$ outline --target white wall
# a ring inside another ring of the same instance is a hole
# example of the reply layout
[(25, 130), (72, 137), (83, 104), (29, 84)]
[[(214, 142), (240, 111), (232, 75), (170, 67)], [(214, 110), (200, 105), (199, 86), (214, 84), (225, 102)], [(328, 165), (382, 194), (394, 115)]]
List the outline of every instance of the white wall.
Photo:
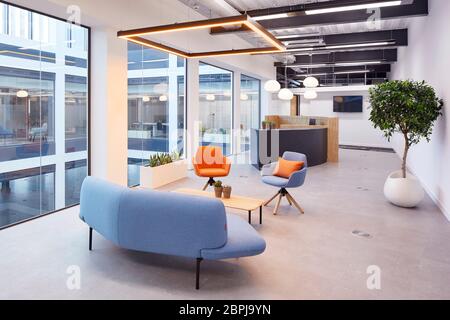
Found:
[[(448, 33), (450, 29), (450, 1), (436, 0), (429, 0), (430, 12), (428, 17), (414, 19), (410, 24), (409, 31), (409, 43), (408, 47), (400, 49), (398, 58), (399, 62), (395, 64), (392, 74), (392, 79), (403, 79), (424, 80), (434, 87), (440, 97), (445, 100), (444, 115), (437, 123), (430, 143), (424, 142), (412, 148), (408, 161), (408, 165), (411, 171), (417, 175), (428, 192), (450, 220), (450, 135), (449, 131), (450, 121), (448, 114), (450, 107), (450, 79), (449, 75), (450, 67), (450, 39)], [(403, 146), (402, 138), (398, 136), (393, 140), (393, 145), (396, 151), (401, 154)]]
[[(339, 143), (342, 145), (363, 146), (372, 147), (387, 148), (391, 147), (387, 140), (383, 137), (382, 132), (374, 128), (369, 120), (370, 114), (370, 106), (368, 88), (366, 87), (362, 90), (350, 90), (343, 88), (332, 88), (333, 92), (321, 91), (318, 92), (318, 98), (313, 100), (308, 100), (301, 97), (301, 115), (310, 116), (339, 117), (340, 131)], [(364, 97), (363, 113), (333, 113), (333, 97), (337, 95), (360, 95)]]
[(289, 101), (280, 100), (277, 95), (278, 94), (272, 94), (268, 93), (269, 107), (268, 105), (267, 113), (263, 114), (262, 117), (263, 119), (265, 115), (290, 115), (290, 110), (291, 102)]

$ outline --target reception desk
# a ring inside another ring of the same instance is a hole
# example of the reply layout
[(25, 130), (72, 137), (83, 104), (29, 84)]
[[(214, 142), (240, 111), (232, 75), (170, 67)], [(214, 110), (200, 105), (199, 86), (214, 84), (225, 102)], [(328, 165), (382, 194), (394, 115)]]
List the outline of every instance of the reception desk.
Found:
[(339, 162), (339, 119), (337, 118), (269, 115), (265, 117), (266, 122), (269, 121), (274, 129), (270, 130), (253, 130), (251, 136), (251, 155), (252, 163), (255, 167), (259, 168), (263, 165), (277, 160), (286, 151), (298, 152), (306, 155), (308, 159), (308, 165), (313, 166), (323, 164), (327, 162)]
[(252, 165), (259, 169), (264, 165), (269, 163), (278, 161), (278, 158), (282, 156), (284, 152), (289, 151), (306, 154), (308, 161), (308, 166), (314, 166), (326, 163), (328, 159), (328, 128), (320, 126), (315, 126), (311, 128), (285, 129), (261, 130), (256, 129), (252, 130), (251, 139), (251, 157)]

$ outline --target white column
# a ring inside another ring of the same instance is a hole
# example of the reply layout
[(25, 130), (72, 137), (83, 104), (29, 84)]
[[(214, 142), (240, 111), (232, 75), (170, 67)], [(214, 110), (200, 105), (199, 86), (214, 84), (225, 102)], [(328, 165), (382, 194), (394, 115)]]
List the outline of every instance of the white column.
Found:
[(177, 56), (171, 55), (169, 58), (168, 79), (169, 79), (168, 93), (169, 95), (168, 99), (169, 109), (169, 118), (168, 122), (169, 126), (168, 130), (169, 140), (169, 153), (177, 150), (177, 142), (179, 133), (178, 126), (178, 77)]
[(187, 63), (186, 86), (187, 119), (186, 149), (186, 156), (189, 161), (195, 154), (199, 145), (199, 84), (199, 60), (195, 59), (189, 59), (185, 62)]
[(128, 116), (127, 95), (128, 76), (127, 71), (127, 41), (117, 38), (117, 30), (94, 28), (91, 35), (92, 50), (91, 55), (91, 147), (92, 175), (126, 186), (127, 182), (127, 120)]
[(240, 153), (241, 148), (240, 143), (241, 145), (241, 132), (240, 127), (241, 121), (240, 117), (241, 113), (241, 98), (240, 100), (241, 92), (241, 73), (237, 71), (234, 72), (233, 87), (233, 141), (233, 149), (232, 154), (236, 154)]

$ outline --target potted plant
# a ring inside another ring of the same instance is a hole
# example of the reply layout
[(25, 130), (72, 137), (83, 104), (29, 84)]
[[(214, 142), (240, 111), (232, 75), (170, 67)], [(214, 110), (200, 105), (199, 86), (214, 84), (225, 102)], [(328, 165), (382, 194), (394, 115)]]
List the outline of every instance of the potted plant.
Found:
[(224, 185), (223, 188), (223, 195), (224, 199), (230, 199), (231, 197), (232, 187), (228, 185)]
[(382, 130), (386, 138), (390, 141), (394, 134), (398, 133), (402, 135), (405, 141), (401, 170), (391, 173), (387, 179), (384, 189), (384, 193), (387, 199), (392, 203), (398, 206), (410, 208), (416, 206), (423, 200), (424, 192), (417, 178), (407, 172), (407, 159), (410, 149), (413, 145), (417, 144), (423, 139), (430, 140), (435, 121), (442, 115), (443, 100), (439, 99), (436, 94), (434, 89), (423, 81), (421, 82), (407, 80), (405, 81), (389, 81), (378, 85), (370, 90), (371, 112), (370, 119), (373, 123), (374, 127)]
[(181, 156), (179, 152), (172, 152), (171, 154), (165, 153), (158, 153), (150, 156), (148, 166), (144, 166), (140, 168), (140, 185), (145, 188), (155, 189), (168, 184), (187, 177), (188, 167), (187, 162), (181, 159)]
[(219, 180), (214, 183), (214, 189), (216, 198), (221, 198), (222, 196), (223, 188), (222, 183), (223, 182)]
[(270, 121), (265, 120), (265, 121), (262, 122), (262, 129), (267, 130), (265, 129), (270, 130), (274, 127), (272, 122)]

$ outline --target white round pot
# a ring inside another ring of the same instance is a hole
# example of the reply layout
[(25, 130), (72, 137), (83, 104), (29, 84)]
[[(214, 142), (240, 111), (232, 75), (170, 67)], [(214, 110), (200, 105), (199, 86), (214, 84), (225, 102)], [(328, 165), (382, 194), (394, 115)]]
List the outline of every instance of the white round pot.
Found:
[(410, 174), (407, 174), (407, 178), (402, 178), (402, 171), (397, 171), (390, 174), (387, 179), (385, 183), (384, 190), (384, 194), (388, 201), (397, 206), (408, 208), (412, 208), (417, 206), (423, 199), (425, 195), (424, 191), (418, 179), (414, 176)]

